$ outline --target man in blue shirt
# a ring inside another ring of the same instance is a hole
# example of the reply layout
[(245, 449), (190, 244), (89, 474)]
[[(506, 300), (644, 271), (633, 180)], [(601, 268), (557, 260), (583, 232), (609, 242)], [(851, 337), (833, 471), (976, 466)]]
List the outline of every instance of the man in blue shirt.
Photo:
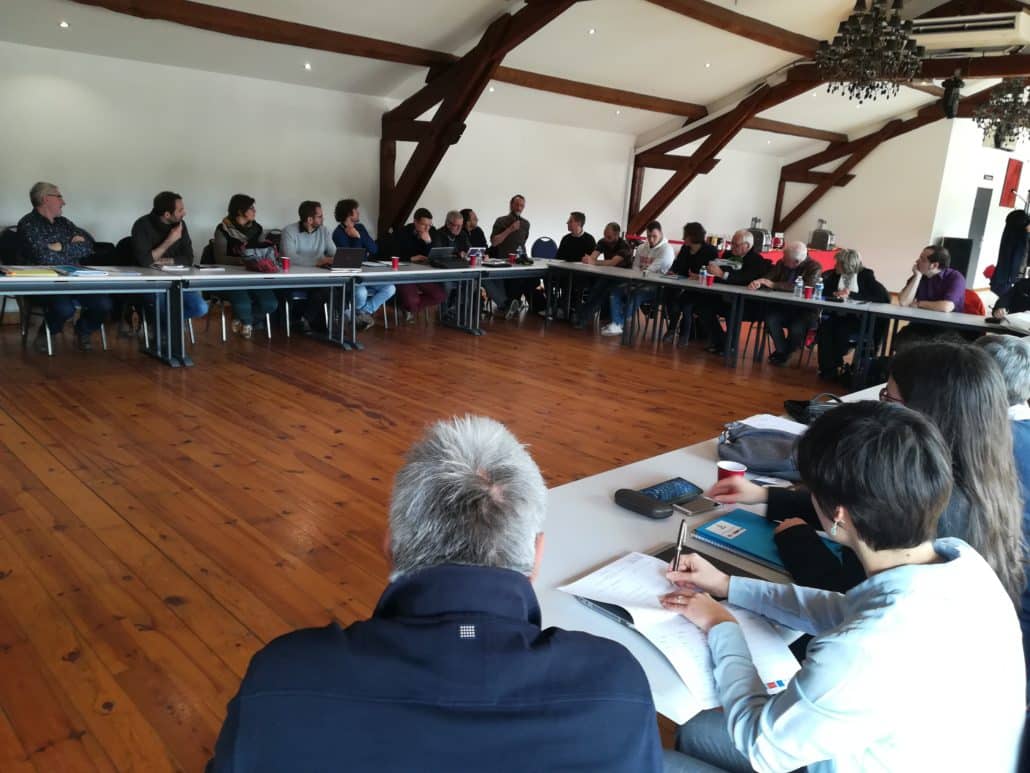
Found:
[[(332, 234), (332, 240), (337, 247), (355, 248), (362, 247), (366, 250), (366, 257), (375, 257), (378, 252), (378, 246), (360, 219), (359, 202), (353, 199), (343, 199), (337, 203), (334, 214), (339, 224)], [(361, 283), (356, 286), (356, 299), (360, 324), (365, 327), (371, 326), (374, 313), (396, 293), (396, 287), (392, 284), (371, 284)]]
[[(65, 201), (57, 186), (47, 182), (38, 182), (30, 189), (30, 200), (34, 209), (20, 220), (17, 227), (22, 257), (30, 264), (55, 266), (66, 265), (80, 266), (83, 260), (93, 255), (95, 241), (90, 234), (62, 216)], [(99, 329), (111, 311), (111, 300), (108, 295), (84, 294), (80, 296), (70, 295), (50, 296), (41, 299), (45, 308), (45, 323), (51, 334), (59, 333), (67, 321), (74, 315), (77, 306), (82, 309), (75, 327), (79, 348), (86, 352), (92, 348), (90, 335)], [(37, 349), (47, 351), (45, 335), (37, 337)]]
[(661, 753), (651, 692), (641, 667), (620, 644), (588, 634), (540, 627), (540, 610), (530, 583), (540, 563), (547, 495), (541, 474), (523, 446), (499, 422), (470, 416), (435, 424), (411, 451), (395, 480), (386, 542), (394, 571), (371, 619), (344, 628), (337, 624), (290, 633), (273, 641), (254, 657), (238, 693), (230, 703), (209, 772), (334, 770), (520, 772), (527, 770), (660, 771)]

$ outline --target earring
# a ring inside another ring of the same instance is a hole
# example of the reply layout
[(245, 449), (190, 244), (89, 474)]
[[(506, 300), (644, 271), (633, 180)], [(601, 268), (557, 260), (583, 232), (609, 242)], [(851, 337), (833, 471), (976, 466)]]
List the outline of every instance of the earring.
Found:
[(830, 536), (835, 536), (837, 535), (840, 523), (839, 521), (834, 521), (830, 531)]

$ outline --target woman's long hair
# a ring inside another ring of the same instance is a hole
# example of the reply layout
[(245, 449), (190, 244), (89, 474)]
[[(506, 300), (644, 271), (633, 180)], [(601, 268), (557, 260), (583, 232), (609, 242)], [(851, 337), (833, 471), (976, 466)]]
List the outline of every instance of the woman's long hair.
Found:
[(947, 535), (962, 537), (986, 559), (1016, 604), (1026, 585), (1024, 542), (1022, 538), (1022, 501), (1015, 464), (1006, 388), (1000, 369), (987, 353), (973, 346), (947, 342), (929, 342), (910, 347), (897, 354), (891, 366), (891, 376), (907, 406), (925, 415), (937, 425), (951, 449), (955, 485), (967, 499), (970, 507), (967, 535)]

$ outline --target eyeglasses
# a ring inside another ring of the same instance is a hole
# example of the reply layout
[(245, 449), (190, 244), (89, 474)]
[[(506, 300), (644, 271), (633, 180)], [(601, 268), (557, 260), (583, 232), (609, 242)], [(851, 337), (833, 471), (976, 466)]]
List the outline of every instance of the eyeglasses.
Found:
[(64, 199), (63, 195), (59, 193), (50, 193), (45, 195), (48, 197), (53, 197), (63, 201)]
[(886, 386), (879, 391), (879, 401), (884, 402), (901, 404), (903, 405), (905, 401), (901, 398), (890, 395)]

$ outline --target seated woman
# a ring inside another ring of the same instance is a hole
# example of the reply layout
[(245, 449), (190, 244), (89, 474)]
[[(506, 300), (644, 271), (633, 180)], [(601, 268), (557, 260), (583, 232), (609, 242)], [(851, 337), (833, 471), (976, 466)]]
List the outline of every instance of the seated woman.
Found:
[[(973, 546), (994, 570), (1016, 605), (1026, 584), (1022, 544), (1022, 502), (1014, 463), (1005, 386), (999, 368), (985, 352), (967, 344), (933, 341), (913, 345), (894, 357), (889, 379), (880, 399), (901, 404), (920, 412), (938, 427), (951, 450), (955, 486), (938, 524), (937, 537), (958, 537)], [(786, 567), (795, 581), (804, 586), (846, 592), (866, 578), (859, 558), (845, 550), (842, 564), (815, 534), (821, 524), (806, 493), (762, 489), (749, 482), (724, 479), (708, 493), (719, 502), (768, 503), (766, 518), (782, 522), (776, 532), (776, 543)]]
[[(848, 771), (1014, 771), (1024, 719), (1023, 666), (1018, 623), (1009, 598), (989, 565), (964, 540), (933, 538), (953, 484), (946, 441), (932, 423), (914, 411), (892, 404), (861, 402), (837, 408), (815, 421), (799, 442), (798, 461), (821, 526), (836, 541), (852, 550), (869, 578), (846, 595), (726, 575), (697, 555), (685, 555), (668, 579), (678, 588), (661, 600), (707, 633), (722, 711), (704, 711), (678, 730), (677, 748), (689, 757), (669, 753), (666, 770), (787, 771), (807, 766), (809, 773)], [(781, 693), (768, 696), (733, 613), (712, 596), (814, 636), (800, 670)]]
[[(215, 229), (213, 249), (216, 263), (232, 265), (244, 265), (243, 259), (246, 251), (261, 246), (263, 229), (256, 219), (255, 198), (242, 194), (234, 194), (230, 200), (227, 215)], [(232, 330), (239, 333), (245, 338), (252, 338), (255, 321), (263, 319), (276, 310), (278, 303), (274, 290), (237, 290), (222, 293), (222, 297), (231, 304), (233, 312)]]
[[(824, 297), (844, 300), (889, 303), (889, 293), (883, 285), (876, 280), (873, 270), (863, 267), (860, 254), (856, 250), (842, 249), (835, 255), (835, 268), (823, 275)], [(857, 335), (861, 319), (854, 314), (834, 313), (826, 316), (820, 322), (817, 333), (819, 368), (819, 376), (825, 380), (836, 380), (843, 365), (843, 358), (852, 346), (851, 338)]]
[[(1009, 406), (1008, 415), (1012, 432), (1015, 463), (1020, 481), (1023, 504), (1022, 531), (1025, 544), (1030, 542), (1030, 404), (1030, 339), (1004, 335), (987, 335), (977, 339), (976, 344), (989, 354), (999, 366), (1006, 385)], [(1030, 580), (1022, 591), (1019, 613), (1023, 636), (1024, 654), (1028, 671), (1030, 673)], [(1030, 682), (1028, 682), (1027, 702), (1030, 706)]]

